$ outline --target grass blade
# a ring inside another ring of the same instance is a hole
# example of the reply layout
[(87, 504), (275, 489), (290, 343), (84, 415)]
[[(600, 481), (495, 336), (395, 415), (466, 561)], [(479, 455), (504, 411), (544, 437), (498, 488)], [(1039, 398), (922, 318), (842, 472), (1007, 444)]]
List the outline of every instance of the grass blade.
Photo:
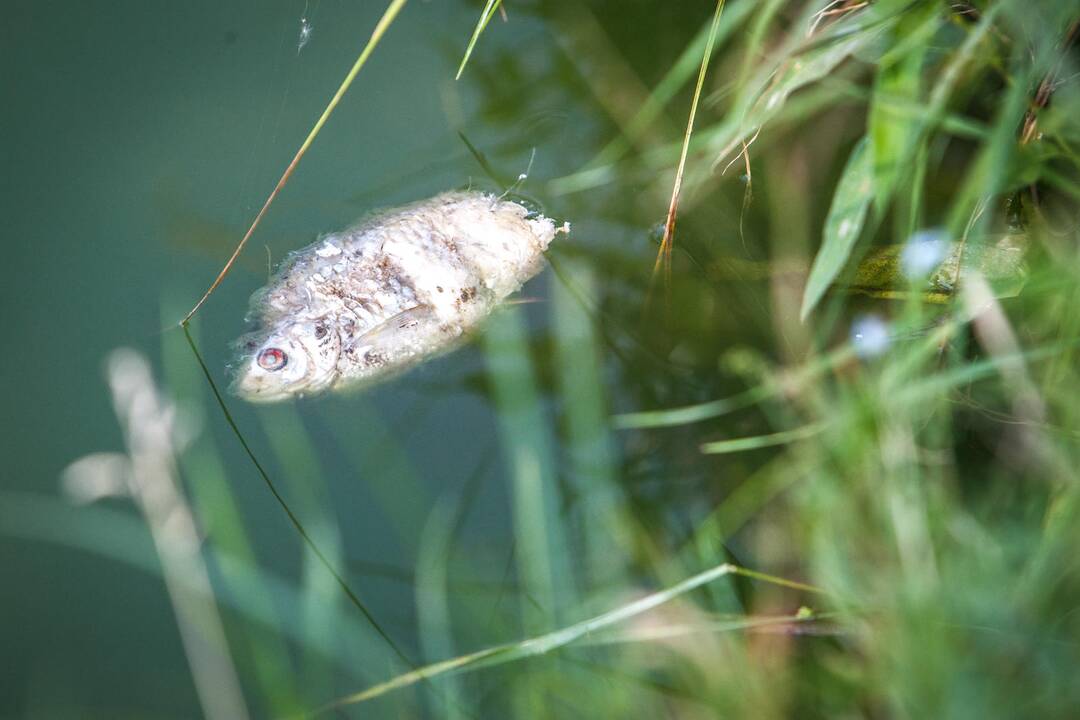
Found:
[(796, 429), (765, 435), (731, 439), (706, 443), (701, 446), (701, 452), (708, 454), (723, 454), (776, 446), (808, 438), (818, 434), (824, 429), (824, 424), (816, 423)]
[[(297, 689), (289, 659), (288, 647), (279, 634), (284, 630), (275, 595), (265, 584), (252, 580), (259, 575), (246, 569), (259, 567), (257, 557), (245, 527), (239, 504), (230, 484), (224, 463), (211, 435), (204, 432), (180, 453), (178, 460), (182, 474), (186, 478), (195, 512), (208, 537), (206, 549), (213, 559), (226, 589), (222, 596), (251, 598), (250, 612), (263, 622), (246, 624), (243, 632), (259, 686), (277, 713), (290, 714), (299, 710)], [(205, 389), (197, 367), (192, 366), (184, 341), (175, 333), (163, 333), (162, 356), (166, 385), (181, 406), (203, 411), (206, 402)], [(170, 300), (175, 295), (171, 292), (163, 304), (162, 315), (166, 322), (183, 308)], [(197, 331), (197, 323), (188, 326), (193, 333)]]
[(841, 24), (833, 27), (827, 34), (809, 41), (792, 41), (776, 55), (776, 59), (764, 65), (747, 85), (731, 114), (733, 119), (708, 142), (714, 149), (714, 167), (721, 166), (744, 142), (758, 133), (765, 125), (779, 114), (794, 93), (827, 77), (851, 56), (870, 49), (883, 30), (892, 22), (892, 18), (876, 19), (871, 16), (865, 21), (863, 11), (857, 11)]
[(189, 345), (229, 426), (271, 493), (305, 543), (311, 550), (319, 562), (333, 577), (337, 584), (393, 652), (406, 666), (416, 667), (394, 640), (389, 636), (341, 575), (333, 566), (313, 540), (286, 502), (253, 452), (237, 426), (192, 338), (186, 323), (183, 329)]
[(898, 23), (889, 29), (889, 41), (896, 43), (901, 38), (911, 38), (915, 45), (890, 63), (884, 57), (877, 73), (868, 120), (868, 133), (874, 172), (875, 201), (878, 211), (883, 213), (905, 168), (909, 167), (922, 115), (906, 113), (896, 105), (920, 105), (922, 70), (930, 40), (941, 22), (937, 8), (927, 6), (903, 16)]
[(186, 325), (224, 279), (254, 232), (257, 226), (281, 190), (288, 181), (301, 159), (305, 154), (371, 54), (392, 22), (404, 5), (407, 0), (391, 0), (387, 8), (357, 60), (301, 146), (266, 200), (247, 231), (218, 275), (200, 299), (181, 321), (180, 325)]
[[(40, 494), (0, 492), (0, 535), (79, 552), (110, 561), (155, 578), (159, 578), (164, 570), (154, 549), (150, 531), (139, 516), (101, 504), (73, 505), (69, 501)], [(300, 646), (321, 642), (316, 649), (335, 660), (339, 670), (359, 682), (369, 675), (356, 667), (350, 649), (340, 642), (327, 643), (319, 638), (312, 638), (302, 630), (303, 599), (293, 581), (241, 558), (218, 552), (209, 566), (214, 584), (221, 580), (228, 582), (228, 588), (214, 596), (218, 604), (229, 611), (226, 617), (280, 632), (282, 637), (276, 639), (287, 649), (286, 639)], [(357, 616), (341, 616), (336, 640), (366, 636), (368, 629)], [(298, 712), (295, 697), (281, 711), (282, 715)], [(184, 578), (189, 592), (200, 592), (196, 585)], [(258, 664), (266, 659), (256, 658)]]
[(133, 349), (117, 349), (107, 359), (107, 377), (115, 411), (124, 433), (130, 464), (129, 494), (144, 517), (160, 560), (165, 588), (173, 608), (183, 646), (203, 713), (207, 718), (242, 719), (249, 717), (205, 561), (201, 553), (198, 527), (177, 476), (176, 453), (177, 445), (172, 421), (173, 408), (154, 383), (148, 360)]
[(478, 21), (455, 76), (455, 80), (459, 80), (480, 36), (490, 21), (497, 9), (501, 6), (502, 0), (488, 0), (484, 8)]
[[(602, 150), (580, 168), (567, 175), (549, 181), (548, 187), (551, 194), (562, 195), (582, 189), (581, 181), (587, 181), (599, 170), (610, 170), (610, 165), (622, 159), (632, 147), (644, 138), (645, 131), (653, 125), (662, 114), (666, 106), (692, 75), (695, 66), (700, 66), (700, 61), (710, 37), (711, 24), (705, 24), (650, 93), (637, 112), (623, 129), (621, 134), (607, 143)], [(754, 8), (754, 2), (742, 2), (728, 7), (722, 18), (714, 42), (721, 43), (738, 29)]]
[[(425, 658), (446, 657), (454, 651), (453, 625), (449, 594), (450, 557), (454, 540), (454, 526), (463, 498), (459, 495), (451, 497), (449, 493), (433, 507), (421, 534), (417, 559), (415, 594), (420, 644)], [(456, 679), (448, 677), (434, 682), (448, 701), (444, 709), (446, 720), (456, 720), (471, 715), (464, 703), (465, 694)]]
[(669, 284), (670, 265), (676, 218), (686, 161), (698, 106), (718, 30), (724, 4), (724, 0), (718, 0), (701, 62), (685, 133), (678, 163), (661, 245), (653, 269), (653, 283), (662, 266), (665, 271), (665, 287)]
[[(258, 415), (292, 503), (305, 520), (309, 533), (333, 566), (340, 567), (344, 565), (344, 552), (341, 531), (335, 516), (320, 461), (307, 431), (294, 405), (268, 407)], [(325, 697), (332, 674), (328, 657), (313, 648), (340, 641), (341, 596), (331, 576), (321, 570), (319, 561), (309, 549), (304, 551), (301, 568), (302, 620), (306, 641), (300, 657), (299, 682), (309, 698)]]
[(799, 319), (805, 320), (844, 267), (861, 232), (869, 206), (874, 197), (873, 164), (865, 136), (853, 149), (836, 189), (823, 232), (822, 246), (815, 257), (807, 282)]
[(638, 429), (660, 427), (669, 427), (699, 422), (740, 410), (787, 392), (796, 392), (808, 383), (849, 360), (853, 355), (852, 348), (848, 344), (823, 357), (802, 367), (788, 371), (782, 376), (765, 382), (735, 395), (699, 404), (667, 409), (616, 415), (613, 419), (614, 427), (621, 429)]
[(820, 588), (724, 563), (679, 582), (666, 589), (648, 595), (604, 613), (555, 631), (514, 643), (496, 646), (429, 665), (401, 675), (360, 692), (342, 698), (321, 708), (320, 713), (372, 699), (397, 689), (444, 674), (472, 670), (545, 654), (617, 625), (658, 607), (713, 581), (729, 575), (737, 575), (804, 592), (824, 594)]
[(569, 473), (580, 496), (575, 508), (576, 525), (586, 542), (589, 568), (587, 585), (598, 586), (622, 577), (628, 562), (624, 550), (633, 544), (628, 522), (625, 497), (619, 484), (615, 450), (608, 420), (607, 399), (604, 389), (602, 352), (596, 328), (581, 298), (595, 304), (599, 291), (599, 284), (594, 272), (583, 263), (571, 257), (565, 264), (553, 294), (552, 319), (554, 324), (558, 379), (564, 416), (564, 441), (569, 461)]
[(501, 439), (511, 472), (516, 561), (526, 597), (532, 597), (539, 607), (523, 606), (525, 627), (530, 631), (550, 625), (557, 619), (557, 607), (571, 606), (574, 600), (568, 586), (569, 573), (560, 565), (569, 557), (562, 544), (566, 536), (560, 516), (560, 502), (551, 450), (553, 442), (549, 432), (529, 351), (524, 315), (518, 307), (505, 307), (491, 318), (483, 335), (494, 404), (498, 419)]
[[(513, 523), (513, 557), (522, 591), (519, 609), (524, 633), (534, 633), (559, 624), (564, 608), (576, 606), (576, 593), (570, 567), (571, 557), (563, 514), (564, 501), (557, 478), (552, 439), (532, 360), (524, 314), (519, 306), (509, 306), (496, 313), (487, 324), (483, 337), (487, 352), (487, 364), (500, 439), (509, 470), (510, 500)], [(514, 696), (516, 715), (529, 717), (529, 707), (540, 707), (551, 688), (549, 678), (559, 674), (555, 671), (530, 673), (518, 680)]]

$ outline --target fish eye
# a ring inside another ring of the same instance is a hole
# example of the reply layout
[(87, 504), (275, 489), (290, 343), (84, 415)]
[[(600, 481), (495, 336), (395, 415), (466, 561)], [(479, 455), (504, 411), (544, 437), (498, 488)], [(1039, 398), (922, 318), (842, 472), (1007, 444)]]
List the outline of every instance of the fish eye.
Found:
[(287, 356), (285, 352), (278, 348), (270, 347), (261, 351), (257, 357), (257, 363), (261, 369), (269, 371), (277, 371), (284, 367), (287, 363)]

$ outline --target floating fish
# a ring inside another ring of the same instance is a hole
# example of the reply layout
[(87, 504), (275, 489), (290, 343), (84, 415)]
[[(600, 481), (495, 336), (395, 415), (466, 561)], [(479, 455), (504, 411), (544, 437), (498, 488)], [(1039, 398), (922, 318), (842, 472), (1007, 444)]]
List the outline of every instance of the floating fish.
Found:
[(320, 237), (315, 243), (290, 254), (266, 286), (253, 294), (248, 318), (259, 328), (237, 341), (240, 353), (231, 390), (248, 401), (268, 402), (327, 391), (364, 386), (407, 369), (436, 354), (452, 349), (502, 301), (542, 269), (543, 254), (556, 234), (570, 230), (514, 201), (475, 191), (448, 192), (423, 201), (374, 214), (349, 229)]

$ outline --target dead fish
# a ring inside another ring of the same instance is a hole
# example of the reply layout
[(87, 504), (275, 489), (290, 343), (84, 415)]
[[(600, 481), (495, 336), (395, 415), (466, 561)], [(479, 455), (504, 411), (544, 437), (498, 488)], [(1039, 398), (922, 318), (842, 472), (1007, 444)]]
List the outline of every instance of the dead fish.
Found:
[(341, 232), (321, 236), (316, 242), (289, 255), (266, 286), (253, 294), (247, 319), (259, 328), (237, 341), (240, 357), (234, 368), (233, 392), (251, 402), (265, 402), (368, 385), (405, 370), (437, 354), (453, 348), (503, 300), (541, 270), (544, 252), (557, 233), (570, 230), (516, 202), (479, 191), (444, 192), (427, 200), (377, 213)]

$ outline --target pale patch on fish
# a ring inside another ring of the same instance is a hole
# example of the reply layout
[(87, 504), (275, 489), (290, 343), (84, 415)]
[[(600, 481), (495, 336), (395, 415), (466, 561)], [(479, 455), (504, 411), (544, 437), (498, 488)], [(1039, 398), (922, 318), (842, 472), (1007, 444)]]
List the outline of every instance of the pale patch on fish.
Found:
[(407, 369), (432, 356), (453, 348), (503, 300), (543, 267), (543, 254), (556, 234), (570, 230), (512, 200), (472, 191), (445, 193), (414, 204), (380, 212), (343, 231), (320, 237), (314, 244), (290, 254), (266, 286), (253, 294), (248, 318), (260, 328), (238, 340), (240, 355), (232, 390), (247, 401), (264, 402), (367, 385)]

